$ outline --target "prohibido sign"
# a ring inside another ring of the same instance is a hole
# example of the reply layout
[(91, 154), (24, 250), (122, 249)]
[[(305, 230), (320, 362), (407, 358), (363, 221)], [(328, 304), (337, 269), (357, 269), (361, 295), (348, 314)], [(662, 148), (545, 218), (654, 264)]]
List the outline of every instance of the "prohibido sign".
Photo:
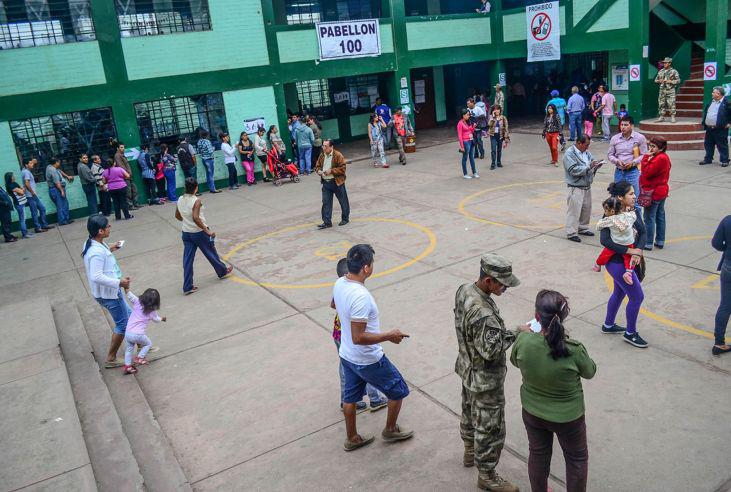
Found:
[(325, 60), (377, 56), (381, 54), (379, 19), (363, 19), (365, 20), (334, 22), (322, 22), (316, 23), (316, 28), (320, 54), (320, 60)]

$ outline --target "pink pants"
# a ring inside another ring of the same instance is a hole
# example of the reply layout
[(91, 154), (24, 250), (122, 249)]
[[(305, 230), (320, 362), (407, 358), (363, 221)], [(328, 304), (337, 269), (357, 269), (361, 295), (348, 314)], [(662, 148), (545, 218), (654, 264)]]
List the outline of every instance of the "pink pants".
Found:
[(594, 122), (592, 121), (584, 121), (583, 126), (584, 124), (584, 134), (585, 134), (591, 137), (593, 133)]
[(254, 173), (254, 162), (252, 161), (242, 160), (242, 166), (244, 169), (246, 173), (247, 183), (251, 184), (255, 182)]

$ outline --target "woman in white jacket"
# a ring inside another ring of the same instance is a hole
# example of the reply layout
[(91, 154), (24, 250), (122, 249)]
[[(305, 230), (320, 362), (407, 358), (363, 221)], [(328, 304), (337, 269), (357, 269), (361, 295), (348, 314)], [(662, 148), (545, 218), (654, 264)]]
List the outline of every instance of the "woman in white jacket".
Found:
[(230, 143), (230, 137), (228, 133), (222, 133), (218, 135), (221, 142), (221, 149), (224, 155), (224, 160), (228, 169), (229, 179), (229, 189), (232, 190), (240, 188), (236, 168), (236, 159), (235, 155), (236, 151)]
[(89, 216), (87, 223), (87, 228), (89, 235), (82, 253), (91, 294), (101, 306), (109, 312), (115, 324), (105, 366), (107, 368), (121, 367), (122, 362), (117, 360), (117, 352), (124, 339), (126, 327), (131, 310), (124, 299), (122, 289), (128, 289), (130, 285), (130, 277), (123, 277), (113, 253), (121, 247), (122, 243), (118, 242), (110, 247), (104, 243), (104, 239), (109, 237), (111, 226), (107, 218), (100, 214)]

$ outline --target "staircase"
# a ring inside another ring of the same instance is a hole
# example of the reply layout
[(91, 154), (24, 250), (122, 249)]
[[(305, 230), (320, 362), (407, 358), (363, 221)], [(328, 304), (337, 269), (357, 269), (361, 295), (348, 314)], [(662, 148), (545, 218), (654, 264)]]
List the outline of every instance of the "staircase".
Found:
[(640, 130), (648, 139), (653, 136), (663, 136), (668, 142), (668, 150), (703, 150), (704, 131), (700, 122), (702, 116), (704, 83), (703, 78), (703, 57), (693, 57), (691, 63), (691, 71), (690, 78), (682, 83), (680, 90), (676, 96), (677, 123), (673, 124), (669, 122), (669, 116), (665, 122), (655, 123), (656, 117), (644, 120), (640, 124)]

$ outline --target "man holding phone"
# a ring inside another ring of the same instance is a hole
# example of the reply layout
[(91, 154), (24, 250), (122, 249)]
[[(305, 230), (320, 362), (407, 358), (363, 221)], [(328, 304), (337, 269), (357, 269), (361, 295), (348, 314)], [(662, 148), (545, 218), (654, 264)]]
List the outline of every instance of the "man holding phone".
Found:
[(577, 138), (576, 143), (564, 155), (563, 162), (565, 170), (565, 180), (569, 190), (567, 202), (566, 234), (568, 239), (575, 242), (582, 242), (578, 235), (594, 236), (589, 224), (591, 215), (591, 187), (595, 174), (604, 161), (595, 160), (588, 150), (592, 139), (585, 134)]
[(374, 250), (369, 244), (358, 244), (349, 249), (347, 256), (348, 273), (337, 280), (333, 289), (333, 299), (341, 324), (341, 341), (339, 352), (344, 379), (342, 397), (347, 437), (344, 444), (345, 451), (351, 451), (372, 443), (376, 437), (369, 435), (359, 435), (356, 428), (356, 403), (362, 401), (368, 383), (386, 395), (388, 399), (388, 411), (386, 424), (381, 437), (386, 441), (399, 441), (411, 438), (414, 432), (398, 426), (397, 421), (403, 400), (409, 393), (409, 388), (398, 370), (385, 355), (380, 344), (387, 341), (397, 344), (409, 336), (395, 329), (381, 334), (378, 308), (373, 297), (364, 285), (365, 280), (374, 273)]

